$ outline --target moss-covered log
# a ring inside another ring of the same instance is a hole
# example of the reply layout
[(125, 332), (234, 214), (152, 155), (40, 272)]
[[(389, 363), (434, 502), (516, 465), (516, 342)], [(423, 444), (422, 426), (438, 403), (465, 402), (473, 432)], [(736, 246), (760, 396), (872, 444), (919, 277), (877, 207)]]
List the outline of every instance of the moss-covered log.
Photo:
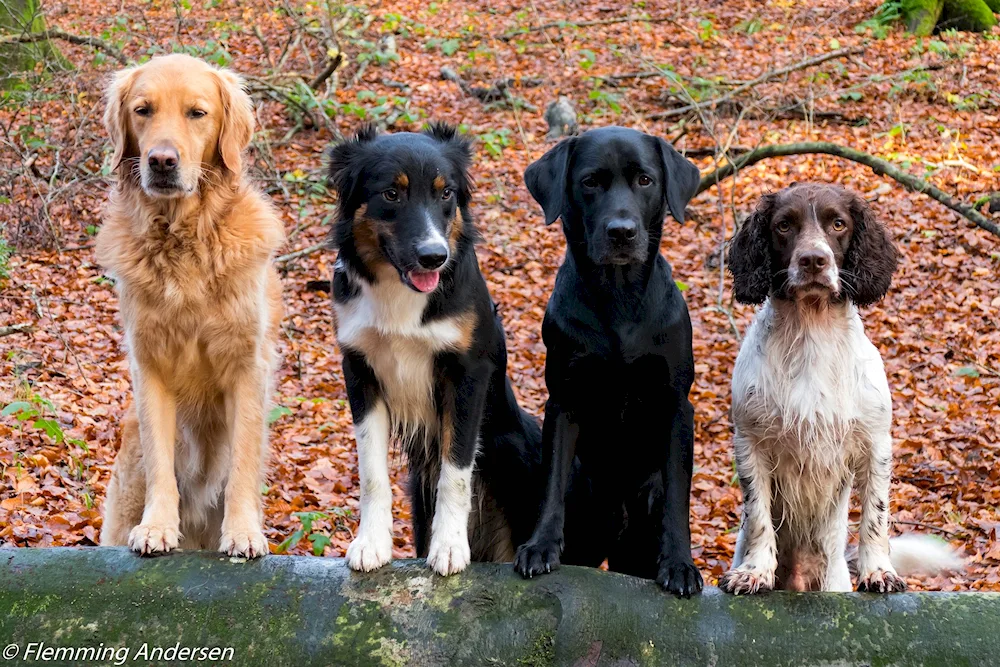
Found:
[(944, 8), (938, 24), (938, 28), (951, 28), (962, 31), (979, 32), (988, 32), (998, 23), (990, 6), (983, 0), (944, 0)]
[(901, 12), (907, 31), (918, 36), (928, 36), (932, 34), (943, 10), (944, 0), (901, 0)]
[[(477, 564), (450, 579), (434, 575), (419, 561), (404, 561), (366, 576), (350, 572), (342, 560), (272, 556), (256, 562), (239, 562), (213, 553), (183, 553), (143, 560), (124, 549), (26, 549), (0, 552), (0, 646), (16, 645), (14, 665), (35, 642), (34, 650), (80, 649), (127, 650), (132, 665), (157, 663), (155, 649), (232, 648), (224, 664), (255, 665), (762, 665), (995, 665), (1000, 652), (1000, 594), (780, 594), (738, 599), (711, 589), (696, 599), (679, 600), (665, 594), (652, 582), (571, 566), (532, 581), (521, 580), (507, 564)], [(63, 652), (61, 664), (82, 662)]]

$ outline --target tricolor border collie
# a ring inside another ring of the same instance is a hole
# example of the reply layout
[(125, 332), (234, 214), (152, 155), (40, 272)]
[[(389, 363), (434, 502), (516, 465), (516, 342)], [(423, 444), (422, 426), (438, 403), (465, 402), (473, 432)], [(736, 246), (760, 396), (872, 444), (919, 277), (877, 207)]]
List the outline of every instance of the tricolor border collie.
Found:
[(398, 442), (407, 456), (416, 551), (442, 576), (462, 571), (471, 560), (512, 560), (514, 546), (530, 535), (544, 483), (540, 470), (540, 428), (518, 407), (506, 374), (506, 336), (473, 252), (477, 236), (470, 213), (470, 144), (446, 124), (433, 124), (424, 132), (381, 135), (370, 125), (331, 150), (329, 175), (341, 202), (332, 240), (339, 251), (333, 278), (333, 307), (346, 387), (354, 421), (361, 489), (360, 527), (346, 554), (351, 569), (370, 571), (392, 560), (392, 498), (387, 460), (391, 440)]
[(938, 539), (914, 537), (888, 539), (889, 488), (892, 462), (891, 396), (880, 353), (866, 336), (857, 308), (877, 303), (887, 293), (899, 256), (891, 238), (863, 197), (839, 187), (821, 184), (798, 184), (764, 196), (732, 241), (728, 257), (737, 301), (761, 305), (738, 354), (732, 384), (732, 415), (736, 464), (744, 497), (744, 510), (732, 569), (720, 579), (720, 588), (731, 593), (758, 593), (775, 588), (802, 591), (851, 591), (852, 583), (846, 555), (849, 503), (853, 485), (863, 503), (857, 559), (858, 591), (889, 592), (906, 590), (900, 573), (954, 569), (961, 563)]

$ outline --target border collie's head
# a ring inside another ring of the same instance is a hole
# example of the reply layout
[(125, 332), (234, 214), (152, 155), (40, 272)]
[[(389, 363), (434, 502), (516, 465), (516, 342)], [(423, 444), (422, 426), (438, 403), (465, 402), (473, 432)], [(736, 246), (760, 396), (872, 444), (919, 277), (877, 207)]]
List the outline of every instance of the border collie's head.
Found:
[(761, 304), (769, 297), (819, 305), (849, 299), (859, 306), (869, 305), (883, 298), (888, 290), (898, 263), (898, 252), (887, 230), (876, 218), (869, 204), (859, 194), (834, 185), (803, 183), (790, 186), (777, 193), (763, 196), (754, 211), (732, 240), (728, 257), (729, 267), (734, 277), (734, 297), (743, 304)]
[(425, 132), (382, 135), (371, 125), (362, 128), (354, 137), (333, 147), (330, 153), (329, 180), (339, 195), (339, 214), (333, 236), (341, 258), (362, 277), (373, 282), (378, 266), (387, 265), (395, 269), (403, 283), (416, 291), (430, 293), (437, 288), (441, 274), (456, 255), (459, 244), (473, 235), (468, 211), (471, 183), (468, 175), (471, 153), (468, 141), (457, 135), (455, 128), (445, 124), (432, 124)]

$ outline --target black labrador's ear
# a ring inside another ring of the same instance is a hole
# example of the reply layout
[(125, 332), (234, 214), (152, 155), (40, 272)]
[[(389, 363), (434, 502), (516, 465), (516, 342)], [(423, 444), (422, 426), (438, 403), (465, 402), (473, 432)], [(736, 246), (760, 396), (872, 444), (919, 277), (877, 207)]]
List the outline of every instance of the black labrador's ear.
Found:
[(854, 226), (849, 247), (845, 255), (842, 270), (842, 280), (848, 286), (847, 295), (860, 307), (868, 306), (882, 299), (890, 288), (892, 276), (898, 265), (899, 253), (886, 227), (878, 221), (873, 210), (867, 201), (855, 192), (847, 192), (846, 196), (850, 198), (849, 208), (852, 216)]
[(544, 154), (541, 158), (529, 165), (524, 174), (524, 180), (532, 196), (542, 206), (547, 226), (557, 220), (565, 212), (568, 168), (570, 158), (577, 139), (572, 137), (562, 141)]
[(728, 256), (728, 267), (733, 276), (733, 293), (736, 300), (742, 304), (762, 304), (768, 297), (772, 280), (770, 249), (770, 224), (777, 198), (776, 194), (767, 194), (762, 197), (750, 217), (744, 222), (731, 241)]
[(472, 160), (471, 141), (459, 134), (455, 126), (442, 122), (433, 122), (424, 130), (424, 134), (443, 144), (442, 149), (446, 156), (455, 166), (458, 177), (458, 204), (461, 209), (466, 209), (471, 199), (472, 181), (469, 171)]
[(683, 224), (685, 220), (685, 208), (697, 191), (700, 181), (700, 172), (696, 166), (677, 152), (668, 142), (661, 138), (657, 137), (657, 147), (661, 156), (664, 179), (664, 196), (672, 216), (678, 222)]

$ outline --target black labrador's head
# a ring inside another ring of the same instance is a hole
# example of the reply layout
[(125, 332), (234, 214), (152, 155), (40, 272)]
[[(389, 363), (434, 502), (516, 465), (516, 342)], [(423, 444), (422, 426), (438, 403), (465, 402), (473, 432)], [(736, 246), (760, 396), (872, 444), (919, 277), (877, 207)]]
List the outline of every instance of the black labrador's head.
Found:
[(728, 256), (729, 268), (734, 277), (734, 296), (740, 303), (761, 304), (770, 296), (780, 299), (816, 302), (822, 304), (849, 299), (859, 306), (869, 305), (881, 299), (887, 292), (898, 263), (898, 252), (887, 230), (876, 218), (868, 202), (856, 193), (834, 185), (801, 183), (762, 197), (753, 213), (742, 226), (732, 241)]
[(662, 139), (620, 126), (590, 130), (579, 136), (564, 140), (527, 168), (525, 175), (526, 184), (534, 199), (542, 206), (547, 225), (561, 217), (570, 248), (585, 248), (586, 254), (595, 265), (641, 264), (657, 251), (664, 219), (668, 210), (678, 222), (684, 223), (684, 209), (699, 185), (699, 170)]
[(431, 292), (438, 286), (440, 274), (455, 256), (458, 243), (472, 233), (468, 210), (471, 184), (468, 172), (471, 156), (469, 142), (458, 135), (452, 126), (433, 123), (425, 132), (379, 135), (373, 126), (366, 126), (354, 137), (335, 146), (330, 153), (329, 178), (339, 195), (339, 218), (333, 233), (342, 258), (364, 277), (372, 281), (379, 265), (392, 265), (403, 283), (420, 292)]

